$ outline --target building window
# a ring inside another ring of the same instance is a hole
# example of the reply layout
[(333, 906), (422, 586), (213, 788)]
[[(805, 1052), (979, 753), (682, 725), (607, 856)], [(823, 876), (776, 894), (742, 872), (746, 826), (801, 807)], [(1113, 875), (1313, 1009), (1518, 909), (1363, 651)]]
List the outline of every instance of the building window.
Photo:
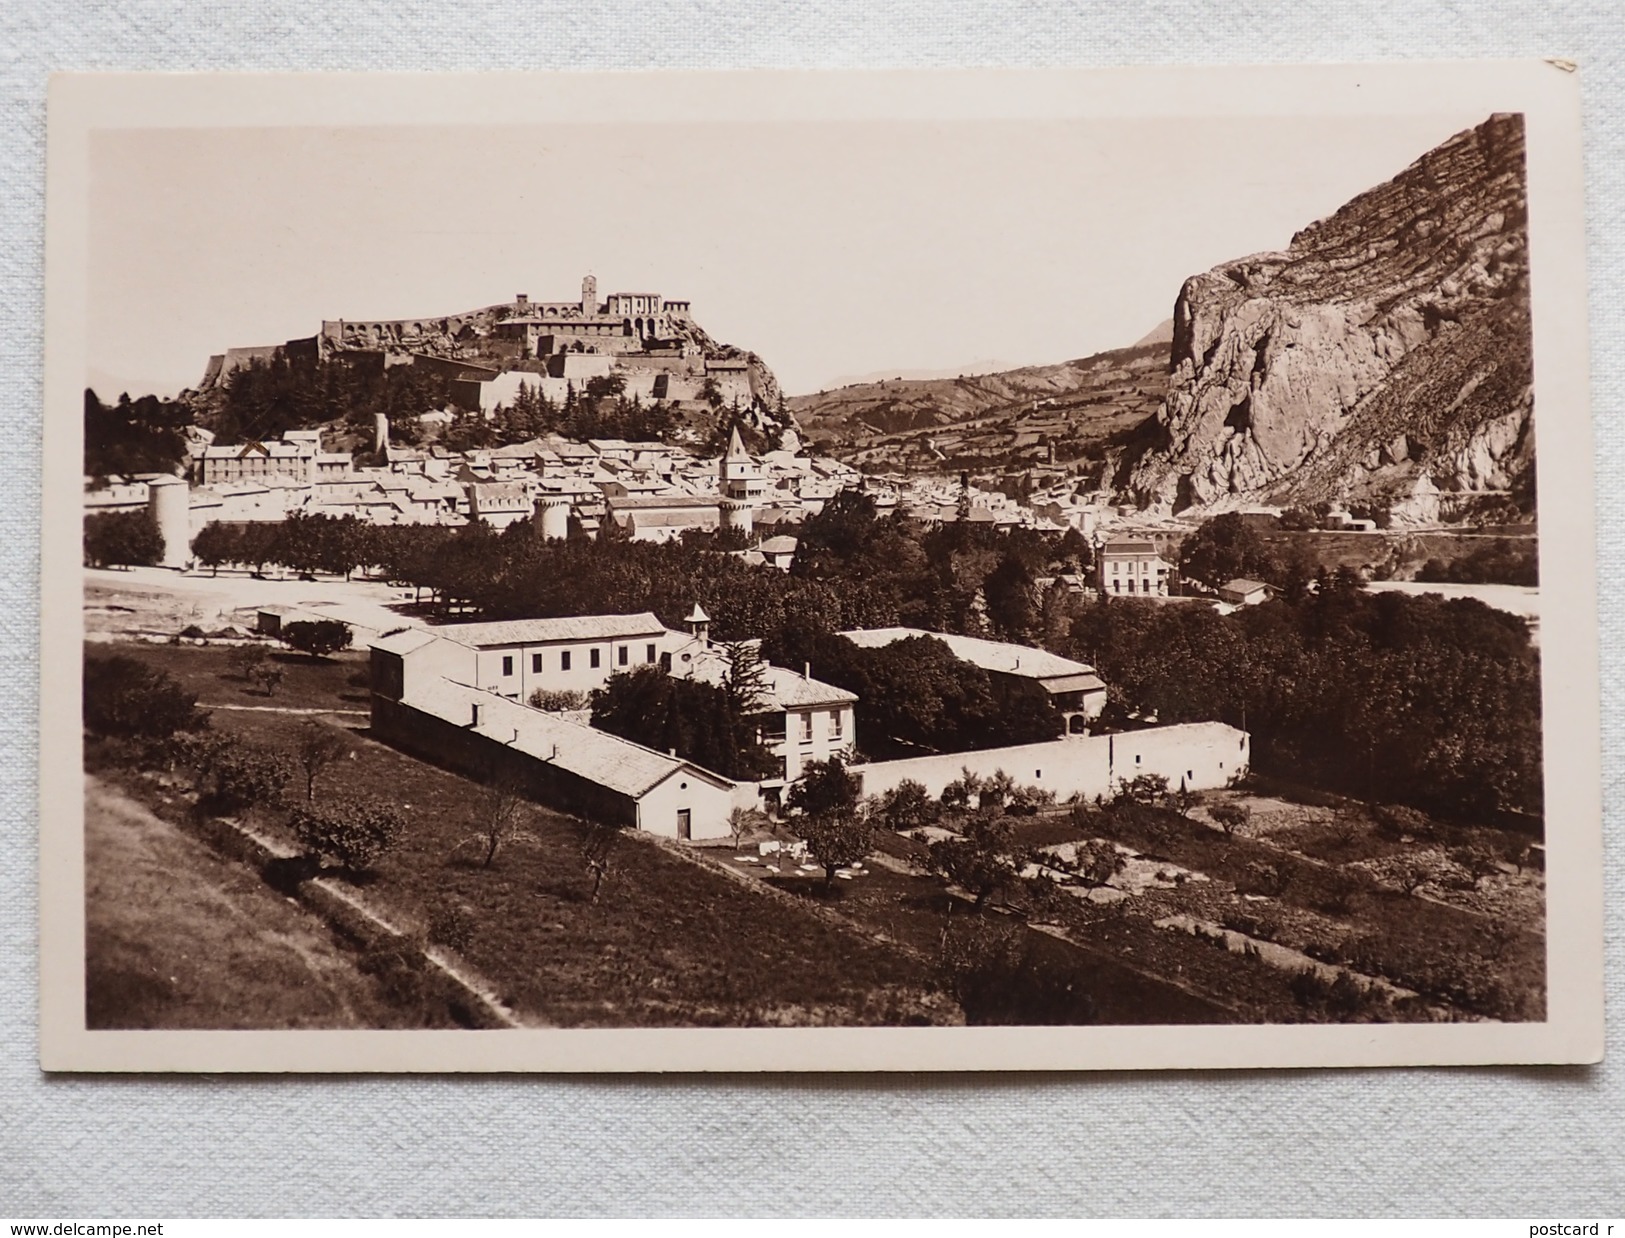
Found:
[(532, 656), (532, 674), (540, 674), (543, 670), (543, 655), (535, 652)]
[(514, 670), (514, 660), (513, 656), (503, 656), (502, 661), (502, 675), (507, 677), (512, 675)]
[(572, 655), (570, 650), (563, 650), (560, 655), (561, 671), (568, 671), (571, 669)]
[(813, 715), (809, 712), (800, 715), (801, 728), (800, 729), (800, 737), (803, 742), (811, 741), (813, 737)]
[(619, 648), (617, 661), (620, 666), (625, 666), (629, 664), (629, 646), (623, 646)]
[(657, 652), (655, 644), (649, 643), (646, 647), (646, 662), (652, 664), (656, 661)]
[(831, 740), (838, 740), (842, 739), (843, 723), (843, 718), (840, 710), (835, 710), (830, 712), (829, 736)]
[(600, 667), (601, 663), (601, 651), (596, 648), (592, 648), (589, 653), (590, 667), (596, 669)]
[(1141, 764), (1141, 759), (1142, 759), (1140, 754), (1135, 754), (1135, 765), (1138, 766)]

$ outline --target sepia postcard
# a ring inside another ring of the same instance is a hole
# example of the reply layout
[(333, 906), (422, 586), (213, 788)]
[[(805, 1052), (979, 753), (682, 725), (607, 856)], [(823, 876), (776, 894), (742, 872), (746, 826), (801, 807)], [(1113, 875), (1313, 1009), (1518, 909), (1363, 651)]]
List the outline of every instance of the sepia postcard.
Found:
[(41, 1064), (50, 1071), (978, 1071), (1596, 1062), (1602, 1049), (1600, 731), (1578, 76), (1567, 62), (1524, 62), (1195, 69), (510, 75), (68, 75), (52, 82), (49, 117), (41, 727)]

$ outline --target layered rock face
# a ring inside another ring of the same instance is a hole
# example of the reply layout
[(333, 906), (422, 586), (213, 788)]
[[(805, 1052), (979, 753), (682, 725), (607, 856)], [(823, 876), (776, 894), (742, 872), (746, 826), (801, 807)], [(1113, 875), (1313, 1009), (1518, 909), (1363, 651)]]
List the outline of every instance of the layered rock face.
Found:
[(1157, 416), (1156, 434), (1125, 480), (1139, 502), (1176, 509), (1265, 501), (1382, 503), (1422, 521), (1438, 510), (1438, 492), (1504, 492), (1531, 511), (1534, 461), (1523, 126), (1521, 115), (1497, 115), (1435, 148), (1389, 182), (1370, 190), (1295, 236), (1287, 250), (1239, 259), (1187, 280), (1176, 301), (1168, 394)]

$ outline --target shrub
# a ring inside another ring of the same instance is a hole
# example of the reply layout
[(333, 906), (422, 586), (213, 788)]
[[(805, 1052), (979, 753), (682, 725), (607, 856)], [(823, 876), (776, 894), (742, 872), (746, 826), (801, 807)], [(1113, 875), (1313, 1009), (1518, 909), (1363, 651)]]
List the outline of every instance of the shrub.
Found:
[(281, 629), (281, 639), (293, 649), (318, 657), (323, 657), (349, 647), (352, 640), (352, 632), (349, 625), (337, 620), (324, 619), (312, 621), (298, 621), (284, 624)]
[(201, 801), (206, 809), (219, 813), (237, 813), (256, 807), (277, 805), (294, 775), (293, 762), (282, 751), (238, 743), (226, 747), (215, 756), (207, 775), (207, 785)]
[(330, 859), (348, 873), (357, 874), (366, 872), (398, 842), (404, 831), (404, 820), (396, 809), (379, 801), (345, 798), (326, 801), (319, 808), (297, 807), (290, 816), (290, 824), (297, 839), (310, 855), (325, 862)]
[(1425, 841), (1433, 841), (1438, 837), (1439, 829), (1424, 813), (1404, 805), (1380, 805), (1373, 810), (1377, 832), (1383, 837), (1393, 841), (1409, 838)]
[(443, 903), (431, 910), (428, 925), (428, 938), (430, 942), (461, 952), (465, 951), (474, 939), (476, 927), (472, 913), (466, 906), (456, 903)]
[(1323, 881), (1318, 904), (1321, 910), (1336, 915), (1348, 915), (1356, 909), (1365, 892), (1365, 884), (1354, 873), (1341, 869), (1336, 869), (1328, 873)]
[(1341, 1020), (1350, 1020), (1381, 1009), (1386, 1003), (1386, 995), (1375, 986), (1358, 980), (1348, 972), (1341, 970), (1330, 980), (1315, 968), (1306, 968), (1295, 974), (1289, 984), (1289, 989), (1302, 1006), (1320, 1010)]
[(1091, 840), (1077, 845), (1072, 861), (1065, 866), (1082, 883), (1092, 888), (1103, 887), (1126, 866), (1125, 857), (1112, 842), (1101, 840)]
[(1011, 815), (1024, 816), (1031, 816), (1056, 803), (1055, 791), (1033, 785), (1019, 785), (1014, 788), (1005, 806), (1006, 812)]
[(1250, 822), (1251, 812), (1247, 806), (1237, 802), (1229, 801), (1212, 805), (1208, 810), (1208, 814), (1227, 836), (1234, 836), (1241, 828)]
[(587, 694), (579, 691), (538, 689), (530, 694), (527, 703), (531, 708), (543, 711), (555, 712), (581, 710), (587, 708), (590, 702)]
[(196, 696), (187, 692), (167, 673), (129, 656), (116, 655), (109, 657), (87, 656), (84, 666), (83, 695), (83, 716), (85, 728), (97, 735), (162, 740), (179, 731), (196, 731), (208, 726), (207, 714), (196, 708)]

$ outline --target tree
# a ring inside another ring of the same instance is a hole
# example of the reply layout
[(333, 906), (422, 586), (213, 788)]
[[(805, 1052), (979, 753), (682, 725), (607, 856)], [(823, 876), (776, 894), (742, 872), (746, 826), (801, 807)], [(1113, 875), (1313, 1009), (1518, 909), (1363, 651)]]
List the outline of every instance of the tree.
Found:
[(1114, 844), (1107, 840), (1093, 839), (1077, 843), (1071, 861), (1063, 866), (1083, 884), (1091, 888), (1105, 887), (1125, 867), (1126, 861), (1124, 856)]
[(251, 683), (255, 681), (259, 668), (265, 664), (269, 656), (266, 647), (257, 643), (249, 643), (234, 647), (228, 656), (228, 660), (232, 666), (246, 681)]
[(1117, 801), (1141, 804), (1154, 804), (1168, 795), (1168, 779), (1163, 775), (1147, 773), (1135, 776), (1133, 779), (1119, 780), (1119, 789), (1115, 798)]
[(646, 665), (630, 672), (616, 674), (591, 695), (592, 726), (660, 751), (675, 750), (678, 756), (732, 779), (749, 780), (760, 778), (780, 767), (780, 763), (757, 738), (755, 727), (748, 725), (724, 689), (699, 680), (675, 678), (656, 665)]
[(340, 798), (326, 802), (318, 809), (298, 807), (290, 815), (290, 824), (297, 839), (310, 856), (323, 863), (330, 859), (350, 875), (360, 875), (372, 869), (379, 859), (397, 844), (405, 829), (404, 818), (395, 808), (376, 799)]
[(832, 886), (837, 870), (859, 862), (869, 854), (873, 847), (873, 832), (868, 822), (853, 808), (839, 808), (810, 814), (797, 823), (797, 829), (805, 839), (809, 856), (825, 870), (824, 887), (827, 891)]
[(282, 624), (281, 639), (292, 648), (316, 657), (324, 657), (349, 647), (351, 643), (353, 634), (349, 625), (339, 620), (322, 619), (311, 621), (298, 621)]
[(114, 737), (164, 740), (178, 731), (198, 731), (208, 726), (208, 714), (196, 708), (196, 695), (186, 692), (172, 676), (137, 659), (122, 655), (103, 657), (91, 655), (85, 658), (83, 682), (83, 719), (85, 728), (95, 734)]
[(597, 905), (604, 885), (613, 872), (613, 863), (622, 832), (620, 827), (605, 822), (589, 822), (584, 825), (581, 837), (581, 854), (583, 863), (592, 879), (592, 886), (589, 899), (590, 904)]
[(212, 574), (217, 575), (219, 567), (240, 561), (242, 542), (236, 527), (224, 523), (211, 521), (198, 532), (192, 543), (192, 554), (199, 563), (210, 568)]
[(1268, 548), (1250, 523), (1240, 513), (1225, 513), (1207, 520), (1180, 546), (1178, 559), (1181, 575), (1215, 589), (1233, 579), (1240, 577), (1253, 578), (1274, 582), (1278, 573), (1278, 565)]
[(282, 682), (285, 672), (281, 665), (267, 659), (256, 664), (251, 672), (252, 679), (259, 683), (266, 696), (271, 697)]
[(927, 862), (931, 870), (949, 883), (964, 888), (974, 896), (974, 905), (979, 910), (992, 895), (1008, 889), (1016, 883), (1026, 859), (1017, 856), (1012, 825), (1003, 815), (983, 810), (966, 820), (960, 836), (932, 841), (928, 847)]
[(788, 806), (812, 817), (856, 816), (862, 786), (857, 777), (849, 772), (839, 756), (827, 760), (809, 762), (804, 766), (801, 778), (791, 786), (787, 799)]
[(895, 787), (879, 796), (874, 815), (885, 828), (900, 833), (906, 833), (932, 824), (937, 820), (939, 811), (924, 785), (912, 779), (904, 779)]
[(729, 830), (736, 850), (742, 846), (745, 837), (754, 830), (766, 825), (768, 820), (765, 814), (757, 809), (736, 806), (730, 812), (728, 819)]
[(353, 754), (354, 749), (349, 735), (338, 727), (311, 717), (301, 723), (294, 747), (294, 754), (305, 777), (307, 802), (314, 802), (314, 785), (319, 774), (335, 763)]
[(540, 837), (527, 827), (532, 815), (531, 805), (518, 779), (496, 772), (482, 786), (476, 798), (475, 808), (477, 831), (461, 840), (453, 849), (454, 853), (472, 842), (482, 849), (481, 868), (490, 870), (503, 847), (516, 844), (540, 845)]
[(84, 556), (87, 566), (102, 567), (110, 565), (135, 566), (153, 566), (163, 557), (164, 545), (156, 523), (147, 510), (136, 511), (96, 513), (86, 517), (84, 529)]
[(979, 806), (984, 780), (967, 767), (962, 767), (961, 776), (957, 779), (951, 781), (945, 786), (941, 796), (942, 807), (965, 810), (972, 806), (972, 800), (976, 800)]

